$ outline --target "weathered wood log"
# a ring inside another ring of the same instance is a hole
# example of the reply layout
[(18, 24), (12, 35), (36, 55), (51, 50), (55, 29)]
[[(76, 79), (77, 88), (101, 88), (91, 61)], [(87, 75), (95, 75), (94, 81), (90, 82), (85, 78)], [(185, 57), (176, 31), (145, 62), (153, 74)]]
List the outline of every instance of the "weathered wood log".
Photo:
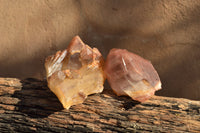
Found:
[(143, 103), (137, 103), (128, 97), (116, 97), (110, 89), (105, 89), (102, 94), (96, 94), (89, 96), (83, 104), (72, 106), (69, 110), (65, 110), (52, 92), (48, 88), (45, 81), (41, 81), (34, 79), (19, 80), (12, 78), (0, 78), (0, 132), (153, 132), (200, 132), (200, 101), (195, 101), (184, 99), (173, 98), (157, 96), (152, 97), (151, 99)]

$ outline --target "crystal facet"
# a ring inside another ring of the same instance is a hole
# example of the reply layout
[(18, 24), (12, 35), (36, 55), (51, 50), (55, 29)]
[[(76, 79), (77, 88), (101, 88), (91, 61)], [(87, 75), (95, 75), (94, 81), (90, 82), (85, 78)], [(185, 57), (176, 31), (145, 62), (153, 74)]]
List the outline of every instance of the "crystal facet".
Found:
[(107, 57), (104, 69), (107, 79), (111, 87), (115, 93), (119, 96), (123, 95), (127, 95), (131, 97), (132, 99), (140, 102), (144, 102), (144, 101), (149, 99), (152, 95), (154, 95), (155, 91), (161, 89), (161, 84), (160, 79), (156, 71), (150, 61), (146, 60), (143, 58), (126, 50), (122, 49), (112, 49), (109, 53)]
[(95, 93), (99, 93), (103, 91), (103, 86), (105, 78), (102, 66), (103, 66), (104, 61), (102, 56), (98, 49), (94, 48), (93, 49), (83, 43), (81, 39), (77, 36), (75, 36), (70, 43), (67, 49), (62, 51), (59, 51), (54, 55), (47, 57), (45, 61), (45, 66), (48, 85), (51, 91), (55, 93), (55, 94), (63, 105), (63, 107), (67, 109), (71, 107), (70, 106), (82, 103), (86, 99), (88, 95)]

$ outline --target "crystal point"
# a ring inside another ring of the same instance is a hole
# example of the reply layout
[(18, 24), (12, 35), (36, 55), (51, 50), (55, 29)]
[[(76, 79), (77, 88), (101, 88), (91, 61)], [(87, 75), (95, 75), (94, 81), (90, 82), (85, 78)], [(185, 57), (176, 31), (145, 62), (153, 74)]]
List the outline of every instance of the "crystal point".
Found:
[(75, 36), (70, 43), (67, 49), (62, 51), (59, 51), (54, 55), (47, 57), (45, 61), (45, 66), (48, 85), (50, 89), (58, 98), (63, 105), (63, 107), (67, 109), (71, 107), (73, 105), (79, 104), (84, 102), (88, 95), (95, 93), (99, 93), (103, 91), (103, 85), (105, 78), (102, 66), (103, 66), (104, 61), (102, 56), (100, 52), (95, 48), (91, 48), (87, 45), (83, 43), (79, 36)]
[(160, 79), (156, 71), (150, 61), (147, 60), (137, 55), (126, 50), (120, 49), (112, 49), (109, 53), (107, 57), (104, 69), (107, 79), (110, 85), (113, 90), (118, 96), (125, 95), (129, 96), (134, 100), (141, 102), (143, 102), (147, 100), (153, 95), (154, 95), (155, 91), (161, 89), (161, 84)]

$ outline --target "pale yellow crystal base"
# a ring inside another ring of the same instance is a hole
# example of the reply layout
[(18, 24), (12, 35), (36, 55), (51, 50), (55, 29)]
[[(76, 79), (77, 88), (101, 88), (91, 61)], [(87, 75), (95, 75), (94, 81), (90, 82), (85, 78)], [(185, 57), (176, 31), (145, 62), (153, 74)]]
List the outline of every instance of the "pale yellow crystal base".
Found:
[[(56, 73), (53, 74), (48, 80), (48, 85), (52, 92), (56, 93), (55, 94), (63, 105), (63, 107), (67, 109), (73, 105), (79, 104), (84, 102), (88, 95), (95, 93), (99, 93), (103, 91), (103, 85), (104, 81), (103, 72), (101, 69), (97, 68), (93, 67), (95, 68), (82, 67), (81, 69), (76, 72), (73, 72), (70, 74), (65, 71), (60, 71)], [(62, 79), (63, 77), (64, 75), (64, 79)]]

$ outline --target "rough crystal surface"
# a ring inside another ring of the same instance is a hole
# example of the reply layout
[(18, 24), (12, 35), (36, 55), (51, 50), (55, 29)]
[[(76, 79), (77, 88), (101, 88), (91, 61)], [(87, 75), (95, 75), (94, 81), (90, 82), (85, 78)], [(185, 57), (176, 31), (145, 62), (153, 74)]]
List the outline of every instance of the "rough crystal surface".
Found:
[(101, 54), (98, 50), (99, 49), (93, 48), (93, 49), (83, 43), (81, 39), (77, 36), (75, 36), (70, 43), (67, 49), (62, 51), (59, 51), (54, 55), (47, 57), (45, 61), (45, 66), (48, 85), (52, 92), (56, 93), (55, 94), (63, 105), (63, 107), (67, 109), (71, 107), (70, 106), (82, 103), (86, 99), (88, 95), (95, 93), (99, 93), (103, 91), (103, 85), (105, 78), (103, 71), (103, 68), (102, 68), (104, 61)]
[(132, 99), (140, 102), (144, 102), (144, 101), (149, 99), (152, 95), (154, 95), (155, 91), (161, 89), (161, 84), (160, 79), (156, 71), (150, 61), (147, 60), (135, 54), (123, 49), (112, 49), (109, 53), (107, 57), (104, 69), (107, 79), (111, 87), (115, 93), (119, 96), (123, 95), (127, 95), (131, 97)]

